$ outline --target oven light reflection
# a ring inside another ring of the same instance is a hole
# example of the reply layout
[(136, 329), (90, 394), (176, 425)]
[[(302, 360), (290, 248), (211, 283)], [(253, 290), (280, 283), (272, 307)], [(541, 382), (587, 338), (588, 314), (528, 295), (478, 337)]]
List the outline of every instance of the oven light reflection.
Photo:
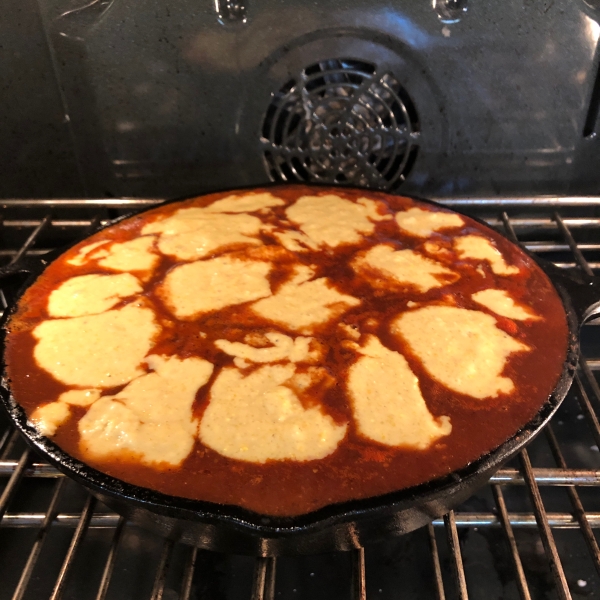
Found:
[(423, 30), (412, 20), (408, 17), (393, 10), (385, 9), (381, 11), (382, 22), (388, 22), (395, 31), (398, 38), (404, 41), (409, 45), (415, 48), (426, 48), (430, 43), (431, 39), (429, 35)]
[(586, 35), (590, 43), (592, 53), (595, 52), (597, 43), (600, 36), (600, 24), (595, 20), (588, 16), (586, 16), (586, 21), (585, 27), (586, 31)]

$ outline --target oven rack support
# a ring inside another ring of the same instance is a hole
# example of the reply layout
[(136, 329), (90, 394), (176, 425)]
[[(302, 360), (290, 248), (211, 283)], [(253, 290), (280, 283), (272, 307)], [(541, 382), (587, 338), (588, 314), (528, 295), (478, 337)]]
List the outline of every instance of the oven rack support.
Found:
[[(570, 450), (558, 432), (563, 423), (556, 416), (543, 433), (554, 465), (534, 466), (529, 450), (522, 450), (518, 462), (499, 470), (487, 486), (493, 500), (492, 510), (469, 510), (462, 507), (436, 520), (417, 534), (426, 537), (429, 555), (429, 571), (437, 600), (475, 598), (465, 560), (469, 557), (460, 533), (480, 529), (501, 531), (515, 586), (515, 597), (525, 600), (542, 596), (532, 588), (517, 533), (529, 530), (539, 537), (552, 583), (551, 597), (570, 599), (578, 589), (592, 584), (582, 580), (573, 581), (564, 573), (565, 556), (555, 538), (563, 529), (578, 532), (586, 546), (596, 590), (600, 590), (600, 552), (595, 532), (600, 526), (600, 501), (590, 510), (584, 509), (583, 491), (592, 489), (600, 500), (600, 418), (600, 389), (595, 373), (600, 370), (600, 350), (581, 357), (580, 366), (568, 401), (578, 412), (576, 419), (585, 423), (591, 440), (589, 465), (571, 467), (566, 457)], [(69, 481), (51, 466), (41, 461), (21, 445), (17, 433), (9, 428), (0, 431), (0, 559), (11, 552), (19, 531), (36, 533), (15, 585), (0, 587), (0, 598), (24, 599), (44, 566), (38, 561), (51, 533), (58, 530), (73, 531), (47, 596), (53, 600), (75, 597), (70, 585), (80, 567), (77, 561), (93, 531), (106, 531), (111, 537), (99, 577), (90, 596), (98, 600), (115, 597), (111, 583), (116, 568), (123, 557), (123, 541), (132, 526), (87, 495), (78, 511), (59, 509)], [(558, 266), (579, 268), (590, 275), (600, 268), (600, 197), (526, 197), (518, 198), (475, 198), (443, 200), (448, 206), (481, 217), (533, 251), (551, 257)], [(93, 224), (158, 203), (158, 199), (34, 200), (4, 200), (0, 228), (0, 261), (12, 262), (24, 255), (39, 255), (83, 235)], [(179, 598), (186, 600), (197, 597), (198, 566), (205, 551), (165, 541), (160, 544), (147, 597), (153, 600)], [(253, 574), (245, 597), (254, 600), (273, 600), (280, 595), (281, 580), (277, 578), (278, 563), (285, 559), (266, 557), (254, 559)], [(342, 553), (349, 563), (350, 585), (338, 597), (366, 600), (369, 587), (369, 556), (378, 550), (373, 546)], [(43, 483), (47, 488), (45, 510), (22, 510), (19, 504), (21, 487)], [(545, 490), (565, 489), (569, 500), (566, 511), (546, 507)], [(508, 497), (515, 490), (528, 497), (528, 510), (511, 510)], [(176, 556), (183, 554), (175, 587), (171, 575)], [(596, 323), (586, 325), (596, 343), (600, 340)], [(0, 305), (7, 307), (5, 291), (0, 288)]]

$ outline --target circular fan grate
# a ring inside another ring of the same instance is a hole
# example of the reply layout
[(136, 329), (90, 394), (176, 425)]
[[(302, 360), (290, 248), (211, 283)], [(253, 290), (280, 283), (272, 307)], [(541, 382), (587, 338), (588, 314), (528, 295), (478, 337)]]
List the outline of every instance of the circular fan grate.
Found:
[(419, 121), (413, 102), (397, 80), (389, 72), (379, 76), (374, 65), (366, 62), (347, 59), (334, 59), (317, 63), (305, 68), (297, 79), (290, 80), (274, 96), (265, 116), (262, 134), (265, 164), (271, 180), (350, 184), (389, 190), (395, 189), (404, 181), (416, 159), (419, 136)]

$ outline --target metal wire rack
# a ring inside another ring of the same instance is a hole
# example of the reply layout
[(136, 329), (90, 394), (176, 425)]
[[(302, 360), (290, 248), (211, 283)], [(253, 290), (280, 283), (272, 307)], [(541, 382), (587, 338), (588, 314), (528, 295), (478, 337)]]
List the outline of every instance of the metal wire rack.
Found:
[[(549, 426), (516, 460), (502, 468), (481, 491), (456, 510), (416, 532), (364, 548), (322, 556), (257, 558), (219, 554), (165, 541), (126, 522), (28, 450), (5, 418), (0, 420), (0, 599), (42, 598), (63, 599), (111, 598), (272, 600), (276, 598), (345, 599), (507, 599), (600, 598), (600, 552), (596, 531), (600, 526), (600, 390), (597, 375), (600, 370), (600, 321), (586, 324), (582, 331), (582, 357), (573, 388)], [(481, 218), (562, 267), (579, 268), (592, 275), (600, 266), (600, 198), (522, 198), (494, 199), (481, 198), (444, 200), (445, 204)], [(26, 255), (39, 255), (83, 236), (94, 224), (158, 202), (154, 199), (87, 200), (2, 200), (0, 231), (0, 261), (5, 264)], [(0, 282), (0, 302), (5, 309), (15, 291), (15, 282)]]

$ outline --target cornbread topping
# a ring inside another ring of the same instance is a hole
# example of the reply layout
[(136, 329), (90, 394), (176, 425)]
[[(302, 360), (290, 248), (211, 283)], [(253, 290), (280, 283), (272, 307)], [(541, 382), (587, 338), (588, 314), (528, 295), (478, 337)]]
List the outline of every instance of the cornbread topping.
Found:
[(530, 258), (495, 232), (468, 218), (422, 202), (373, 192), (290, 186), (207, 196), (162, 206), (102, 230), (54, 260), (24, 295), (8, 324), (6, 359), (11, 390), (39, 430), (75, 457), (112, 476), (169, 494), (237, 505), (268, 515), (297, 515), (337, 502), (379, 495), (430, 480), (468, 464), (512, 435), (534, 415), (557, 383), (566, 354), (567, 328), (562, 304), (549, 280)]

